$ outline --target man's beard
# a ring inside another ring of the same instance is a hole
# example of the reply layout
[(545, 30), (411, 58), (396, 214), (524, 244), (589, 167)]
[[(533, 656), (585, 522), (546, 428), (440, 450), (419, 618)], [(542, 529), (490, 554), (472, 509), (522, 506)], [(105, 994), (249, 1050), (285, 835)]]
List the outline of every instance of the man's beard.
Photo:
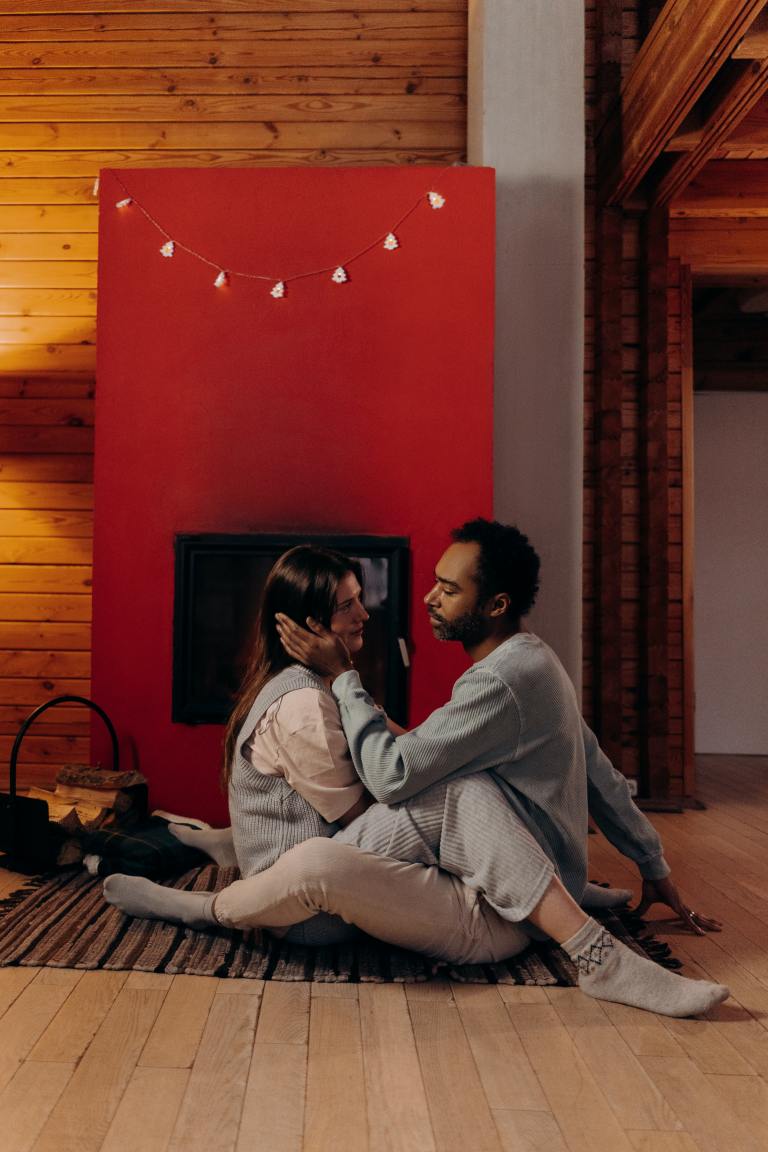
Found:
[(430, 617), (433, 622), (433, 630), (436, 638), (442, 640), (457, 641), (468, 647), (472, 647), (486, 638), (487, 634), (487, 623), (483, 615), (478, 612), (468, 612), (452, 621), (447, 621), (436, 613), (430, 613)]

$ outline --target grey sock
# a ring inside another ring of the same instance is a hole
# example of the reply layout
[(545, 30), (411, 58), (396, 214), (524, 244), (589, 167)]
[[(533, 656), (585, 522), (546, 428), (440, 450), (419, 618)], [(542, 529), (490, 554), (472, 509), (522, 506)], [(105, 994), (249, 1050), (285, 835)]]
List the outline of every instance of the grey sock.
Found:
[(699, 1015), (726, 999), (730, 993), (727, 987), (706, 981), (692, 980), (672, 973), (625, 946), (596, 921), (589, 919), (577, 933), (561, 945), (577, 966), (579, 989), (594, 998), (617, 1002), (676, 1017)]
[(225, 867), (237, 867), (238, 863), (235, 854), (231, 828), (216, 829), (210, 828), (196, 828), (183, 824), (169, 823), (169, 832), (187, 846), (195, 848), (211, 857), (219, 865)]
[(585, 887), (580, 903), (582, 908), (587, 910), (592, 909), (619, 907), (629, 902), (634, 894), (630, 890), (618, 888), (605, 887), (588, 882)]
[(182, 891), (154, 883), (146, 878), (113, 873), (104, 880), (103, 891), (106, 900), (126, 914), (140, 918), (165, 920), (194, 928), (205, 928), (218, 923), (213, 913), (214, 893), (202, 893)]

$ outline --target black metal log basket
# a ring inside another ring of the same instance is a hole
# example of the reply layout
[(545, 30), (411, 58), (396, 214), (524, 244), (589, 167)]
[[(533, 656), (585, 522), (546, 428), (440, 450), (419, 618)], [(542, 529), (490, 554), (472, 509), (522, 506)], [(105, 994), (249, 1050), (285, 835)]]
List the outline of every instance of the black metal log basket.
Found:
[(105, 711), (91, 699), (75, 695), (62, 695), (48, 701), (37, 708), (24, 720), (14, 741), (10, 758), (9, 793), (0, 793), (0, 851), (7, 854), (0, 858), (2, 866), (24, 873), (46, 871), (55, 865), (59, 850), (66, 834), (60, 826), (49, 819), (48, 803), (44, 800), (17, 794), (17, 763), (22, 743), (29, 729), (39, 716), (50, 708), (64, 704), (80, 704), (95, 712), (103, 721), (109, 733), (112, 747), (112, 770), (116, 772), (119, 766), (119, 748), (115, 728)]

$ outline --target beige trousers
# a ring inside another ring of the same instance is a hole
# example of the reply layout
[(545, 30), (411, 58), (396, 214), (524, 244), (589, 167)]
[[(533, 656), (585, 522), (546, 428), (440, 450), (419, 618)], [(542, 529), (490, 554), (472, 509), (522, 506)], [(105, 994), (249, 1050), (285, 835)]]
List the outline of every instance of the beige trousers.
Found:
[(478, 892), (438, 868), (393, 860), (332, 839), (312, 838), (289, 850), (267, 871), (234, 882), (216, 896), (213, 914), (222, 925), (234, 928), (264, 927), (281, 936), (290, 927), (325, 911), (386, 942), (457, 963), (493, 963), (522, 951), (531, 940), (520, 924), (507, 921), (494, 912)]

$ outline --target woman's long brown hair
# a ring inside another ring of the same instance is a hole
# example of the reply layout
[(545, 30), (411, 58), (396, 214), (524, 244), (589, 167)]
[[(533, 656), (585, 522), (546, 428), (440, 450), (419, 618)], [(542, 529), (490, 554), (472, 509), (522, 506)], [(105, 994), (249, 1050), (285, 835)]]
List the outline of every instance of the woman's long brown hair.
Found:
[(362, 586), (362, 569), (357, 561), (332, 550), (308, 545), (299, 545), (286, 552), (278, 559), (269, 573), (263, 591), (255, 627), (255, 638), (244, 678), (225, 731), (222, 781), (225, 787), (228, 783), (239, 731), (258, 694), (272, 677), (295, 661), (285, 653), (278, 635), (275, 617), (278, 612), (286, 615), (302, 626), (306, 626), (306, 619), (310, 616), (328, 626), (334, 611), (339, 583), (349, 572), (353, 573)]

